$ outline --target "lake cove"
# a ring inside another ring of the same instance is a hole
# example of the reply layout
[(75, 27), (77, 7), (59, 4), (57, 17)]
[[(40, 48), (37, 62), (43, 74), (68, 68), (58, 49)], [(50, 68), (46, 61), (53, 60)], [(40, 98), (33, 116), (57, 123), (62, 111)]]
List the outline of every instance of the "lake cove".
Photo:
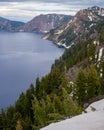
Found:
[(13, 105), (21, 93), (21, 92), (25, 92), (29, 87), (32, 82), (34, 85), (36, 77), (40, 77), (44, 76), (50, 71), (51, 67), (51, 66), (54, 62), (54, 60), (58, 58), (63, 54), (64, 50), (63, 48), (59, 48), (50, 41), (41, 39), (41, 35), (40, 34), (30, 33), (17, 33), (1, 32), (0, 35), (0, 108), (4, 108), (10, 105)]

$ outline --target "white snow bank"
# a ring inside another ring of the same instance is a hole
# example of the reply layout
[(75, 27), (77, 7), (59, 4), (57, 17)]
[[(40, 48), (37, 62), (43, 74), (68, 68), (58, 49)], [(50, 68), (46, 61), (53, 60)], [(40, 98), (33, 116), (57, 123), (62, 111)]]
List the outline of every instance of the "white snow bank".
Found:
[(104, 112), (102, 111), (98, 111), (100, 112), (95, 112), (84, 114), (74, 117), (70, 119), (67, 119), (63, 121), (56, 123), (50, 125), (46, 127), (41, 129), (42, 130), (104, 130)]
[(100, 111), (104, 110), (104, 99), (101, 100), (93, 103), (86, 109), (86, 112), (99, 111)]
[[(82, 114), (81, 115), (68, 119), (67, 119), (63, 121), (56, 123), (51, 124), (48, 126), (44, 128), (40, 129), (41, 130), (104, 130), (104, 99), (102, 100), (101, 100), (91, 104), (86, 110), (87, 111), (90, 113)], [(91, 106), (95, 108), (98, 111), (91, 112)]]
[(101, 48), (99, 52), (99, 56), (98, 61), (100, 61), (103, 53), (103, 50), (104, 48)]

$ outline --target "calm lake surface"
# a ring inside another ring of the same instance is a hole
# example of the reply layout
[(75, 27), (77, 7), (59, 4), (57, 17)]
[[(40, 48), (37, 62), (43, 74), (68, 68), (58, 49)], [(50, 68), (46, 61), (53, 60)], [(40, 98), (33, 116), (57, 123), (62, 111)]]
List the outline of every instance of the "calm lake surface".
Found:
[(21, 92), (25, 92), (29, 87), (32, 82), (34, 85), (36, 77), (41, 77), (45, 75), (50, 71), (51, 67), (51, 66), (54, 62), (54, 60), (58, 58), (63, 54), (64, 50), (65, 49), (59, 48), (51, 42), (46, 40), (41, 39), (41, 35), (33, 33), (13, 33), (1, 32), (0, 35), (0, 108), (4, 108), (8, 106), (9, 105), (13, 105), (21, 93)]

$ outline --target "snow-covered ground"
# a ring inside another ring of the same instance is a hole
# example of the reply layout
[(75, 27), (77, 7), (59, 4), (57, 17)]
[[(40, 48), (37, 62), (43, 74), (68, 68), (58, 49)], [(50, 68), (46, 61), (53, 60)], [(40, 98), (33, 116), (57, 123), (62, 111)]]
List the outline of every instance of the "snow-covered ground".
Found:
[(101, 61), (102, 56), (103, 52), (104, 47), (103, 49), (102, 47), (99, 52), (99, 56), (98, 61)]
[(67, 119), (63, 121), (56, 123), (50, 124), (50, 125), (46, 127), (41, 129), (42, 130), (104, 130), (104, 99), (102, 100), (101, 100), (91, 104), (86, 110), (88, 113), (79, 115), (80, 116), (76, 116), (70, 119)]
[(96, 111), (94, 112), (99, 111), (103, 111), (104, 113), (104, 99), (101, 100), (93, 103), (86, 109), (86, 112), (93, 112)]

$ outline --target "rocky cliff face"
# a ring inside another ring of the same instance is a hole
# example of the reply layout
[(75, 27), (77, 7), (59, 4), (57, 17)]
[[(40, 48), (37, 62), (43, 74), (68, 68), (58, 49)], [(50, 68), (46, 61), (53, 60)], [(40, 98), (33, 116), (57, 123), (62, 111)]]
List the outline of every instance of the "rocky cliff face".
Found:
[(23, 26), (25, 24), (23, 22), (13, 21), (0, 17), (0, 31), (16, 31), (16, 28), (20, 26)]
[(94, 28), (95, 25), (100, 21), (104, 20), (104, 9), (96, 6), (86, 9), (80, 10), (73, 18), (73, 19), (62, 25), (56, 29), (53, 30), (46, 34), (44, 37), (45, 38), (53, 41), (60, 46), (63, 46), (67, 48), (70, 48), (70, 44), (71, 45), (75, 43), (79, 40), (82, 39), (80, 40), (84, 39), (82, 40), (88, 40), (86, 39), (85, 39), (85, 35), (87, 35), (91, 30), (91, 33), (89, 33), (94, 35), (88, 35), (88, 37), (93, 38), (96, 33), (95, 29)]
[(18, 31), (33, 32), (40, 32), (45, 33), (50, 31), (50, 30), (55, 28), (68, 21), (73, 17), (71, 16), (64, 15), (52, 14), (49, 14), (45, 15), (41, 15), (37, 16), (23, 26), (19, 28), (18, 27)]

